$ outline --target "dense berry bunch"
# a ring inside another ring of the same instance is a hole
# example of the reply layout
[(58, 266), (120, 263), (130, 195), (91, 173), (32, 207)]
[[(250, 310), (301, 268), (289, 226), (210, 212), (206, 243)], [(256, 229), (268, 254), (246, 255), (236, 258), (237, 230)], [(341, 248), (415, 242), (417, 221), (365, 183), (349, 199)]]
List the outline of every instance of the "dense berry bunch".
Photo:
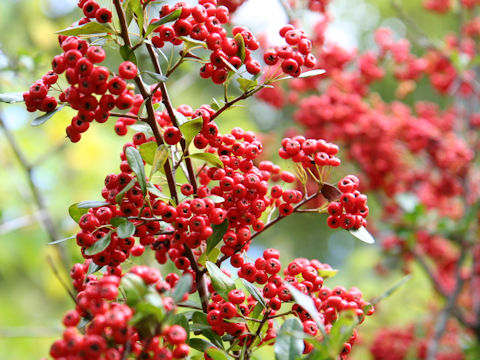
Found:
[(340, 165), (340, 159), (334, 156), (338, 153), (338, 146), (332, 143), (329, 143), (324, 140), (308, 139), (302, 136), (296, 136), (292, 138), (284, 138), (281, 143), (282, 147), (279, 151), (280, 157), (284, 159), (291, 159), (295, 162), (300, 164), (305, 168), (328, 166), (336, 167)]
[(93, 19), (100, 23), (108, 23), (112, 21), (112, 13), (109, 9), (100, 7), (100, 5), (94, 0), (79, 0), (77, 5), (82, 10), (85, 17), (79, 20), (79, 25), (81, 25), (89, 22)]

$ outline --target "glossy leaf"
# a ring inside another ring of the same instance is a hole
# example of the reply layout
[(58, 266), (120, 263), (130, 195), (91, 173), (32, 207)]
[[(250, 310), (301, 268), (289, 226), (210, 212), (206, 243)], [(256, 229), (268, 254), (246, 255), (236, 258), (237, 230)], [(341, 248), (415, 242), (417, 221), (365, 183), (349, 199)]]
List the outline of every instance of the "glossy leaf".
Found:
[(196, 135), (199, 134), (202, 129), (203, 125), (203, 118), (199, 117), (192, 120), (186, 122), (180, 125), (179, 128), (185, 139), (187, 146), (188, 146)]
[(260, 291), (251, 283), (245, 279), (242, 278), (241, 280), (246, 289), (253, 297), (259, 303), (265, 308), (267, 307), (266, 301)]
[(87, 34), (115, 33), (113, 29), (109, 24), (103, 24), (93, 21), (82, 25), (68, 28), (55, 32), (60, 35), (71, 36), (75, 36)]
[(121, 203), (127, 191), (129, 191), (135, 185), (137, 181), (136, 178), (134, 178), (116, 195), (115, 200), (119, 205)]
[(283, 77), (278, 79), (279, 80), (283, 80), (299, 78), (305, 78), (317, 76), (325, 73), (327, 72), (323, 69), (314, 69), (316, 70), (311, 70), (300, 74), (298, 77), (288, 76)]
[(366, 230), (367, 229), (363, 226), (356, 230), (349, 230), (350, 234), (351, 234), (360, 240), (368, 244), (372, 244), (376, 242), (375, 241), (371, 234)]
[(173, 323), (181, 326), (185, 329), (187, 336), (187, 343), (190, 335), (190, 328), (189, 323), (185, 315), (180, 313), (181, 314), (176, 314), (173, 319)]
[(228, 228), (228, 220), (225, 220), (223, 223), (218, 225), (212, 224), (212, 228), (213, 232), (211, 236), (207, 239), (207, 249), (206, 254), (210, 253), (222, 239)]
[(158, 147), (156, 142), (154, 141), (150, 141), (142, 144), (138, 147), (138, 149), (142, 158), (147, 164), (152, 165), (155, 155), (156, 151)]
[(323, 279), (327, 279), (335, 276), (338, 272), (338, 270), (336, 269), (319, 269), (318, 272), (319, 276), (323, 278)]
[(92, 261), (91, 261), (87, 270), (87, 275), (90, 275), (102, 269), (102, 266), (96, 264)]
[(145, 36), (146, 37), (158, 27), (169, 22), (176, 20), (180, 17), (182, 10), (181, 8), (180, 8), (163, 17), (158, 20), (151, 23), (148, 27)]
[(225, 198), (224, 198), (220, 196), (214, 195), (210, 195), (208, 196), (207, 196), (203, 199), (210, 199), (215, 203), (221, 203), (225, 202)]
[(0, 102), (9, 103), (15, 103), (22, 102), (24, 101), (23, 97), (23, 93), (19, 92), (17, 93), (4, 93), (0, 94)]
[(130, 46), (124, 45), (125, 46), (121, 46), (119, 50), (121, 56), (123, 60), (133, 62), (131, 63), (137, 64), (137, 61), (136, 56), (134, 52)]
[(224, 166), (223, 162), (222, 162), (218, 156), (218, 155), (210, 153), (204, 152), (200, 152), (202, 153), (194, 153), (189, 155), (188, 157), (196, 159), (201, 160), (219, 168), (223, 168)]
[(152, 194), (156, 196), (162, 200), (172, 202), (173, 200), (173, 199), (163, 193), (151, 183), (148, 183), (147, 186), (147, 190)]
[(68, 210), (69, 214), (73, 220), (77, 223), (78, 223), (82, 215), (86, 214), (88, 211), (88, 209), (78, 207), (78, 203), (75, 203), (70, 206)]
[(145, 283), (141, 277), (135, 274), (131, 273), (127, 273), (122, 277), (120, 285), (126, 295), (127, 303), (130, 307), (135, 304), (141, 300), (147, 291), (147, 287)]
[(211, 347), (206, 350), (207, 355), (214, 360), (227, 360), (227, 357), (223, 351), (217, 348), (213, 348)]
[(244, 93), (255, 88), (258, 84), (259, 83), (255, 80), (253, 80), (242, 78), (237, 78), (237, 82), (239, 83), (240, 87), (240, 88)]
[(190, 347), (191, 347), (196, 350), (201, 352), (205, 352), (208, 348), (214, 348), (214, 345), (210, 342), (202, 338), (191, 338), (188, 343)]
[(78, 208), (84, 209), (97, 208), (110, 205), (110, 203), (104, 201), (88, 200), (87, 201), (83, 201), (77, 204)]
[(287, 287), (296, 303), (302, 307), (311, 317), (316, 323), (323, 334), (324, 332), (323, 323), (320, 315), (311, 297), (303, 293), (288, 283), (286, 282), (283, 284)]
[(139, 29), (143, 29), (144, 21), (144, 14), (142, 4), (140, 0), (129, 0), (128, 3), (128, 7), (136, 16)]
[(242, 60), (242, 64), (245, 60), (246, 53), (245, 48), (245, 41), (243, 37), (240, 33), (239, 33), (235, 35), (234, 39), (238, 47), (237, 54), (237, 55)]
[(292, 317), (285, 320), (278, 332), (274, 347), (275, 357), (276, 360), (295, 360), (303, 354), (304, 346), (303, 339), (295, 336), (296, 333), (303, 333), (303, 326), (301, 322), (296, 317)]
[(329, 202), (336, 201), (340, 198), (342, 194), (340, 190), (339, 190), (333, 185), (327, 183), (323, 183), (321, 190), (321, 193), (325, 199), (329, 201)]
[(32, 121), (31, 126), (39, 126), (43, 124), (49, 120), (51, 118), (58, 112), (62, 110), (64, 107), (64, 105), (60, 105), (54, 110), (50, 112), (46, 112), (46, 113), (38, 117), (37, 117)]
[(131, 146), (126, 148), (125, 153), (128, 163), (133, 172), (137, 175), (137, 180), (144, 196), (146, 193), (146, 179), (145, 170), (142, 157), (137, 149)]
[(212, 285), (215, 291), (219, 294), (226, 300), (228, 300), (228, 294), (230, 291), (235, 289), (235, 285), (233, 280), (224, 273), (218, 266), (208, 260), (206, 263), (206, 267), (211, 279)]
[(168, 161), (169, 153), (167, 145), (161, 144), (156, 149), (152, 163), (152, 167), (150, 173), (150, 178), (158, 171), (162, 169), (167, 161)]
[(181, 277), (173, 290), (172, 297), (175, 302), (176, 303), (180, 302), (183, 298), (186, 293), (189, 293), (192, 287), (193, 278), (190, 274), (186, 274)]
[(119, 238), (123, 239), (128, 238), (134, 235), (136, 229), (135, 225), (131, 222), (127, 220), (126, 220), (120, 224), (117, 228), (116, 231)]
[(111, 239), (111, 232), (110, 232), (106, 234), (106, 235), (99, 239), (93, 244), (88, 248), (85, 250), (85, 254), (90, 256), (95, 255), (102, 252), (103, 251), (110, 245)]
[(49, 242), (47, 245), (53, 245), (58, 244), (64, 242), (68, 240), (74, 239), (77, 237), (75, 235), (65, 238)]
[(144, 73), (150, 76), (150, 77), (158, 82), (165, 82), (169, 79), (166, 76), (159, 74), (155, 72), (149, 71), (143, 71), (143, 73)]

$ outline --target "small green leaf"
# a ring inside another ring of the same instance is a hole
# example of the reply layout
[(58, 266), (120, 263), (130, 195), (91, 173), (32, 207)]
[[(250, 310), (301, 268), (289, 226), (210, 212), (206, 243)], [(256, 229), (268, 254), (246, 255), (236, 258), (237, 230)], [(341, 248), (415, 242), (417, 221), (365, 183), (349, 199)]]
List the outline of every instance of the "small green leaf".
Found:
[(363, 226), (356, 230), (349, 230), (350, 234), (351, 234), (360, 240), (368, 244), (372, 244), (376, 242), (375, 241), (371, 234), (367, 231), (365, 227), (364, 228)]
[(92, 261), (91, 261), (88, 268), (87, 273), (87, 275), (90, 275), (102, 269), (102, 266), (96, 264)]
[(110, 245), (111, 239), (111, 231), (104, 236), (89, 247), (89, 248), (85, 249), (85, 254), (91, 256), (95, 255), (102, 252), (103, 251)]
[(143, 73), (144, 73), (150, 76), (150, 77), (158, 82), (165, 82), (169, 79), (166, 76), (159, 74), (155, 72), (149, 71), (143, 71)]
[(97, 208), (110, 205), (110, 203), (104, 201), (88, 200), (87, 201), (83, 201), (77, 204), (78, 208), (84, 209)]
[(210, 342), (202, 338), (191, 338), (188, 343), (189, 343), (189, 346), (201, 352), (205, 352), (208, 348), (214, 348), (215, 346)]
[(302, 73), (297, 77), (287, 76), (277, 79), (278, 80), (283, 80), (299, 78), (305, 78), (312, 77), (324, 74), (326, 71), (323, 69), (314, 69), (316, 70), (312, 70)]
[(128, 3), (128, 7), (136, 16), (139, 29), (143, 29), (144, 21), (144, 13), (142, 5), (140, 0), (129, 0)]
[(257, 288), (248, 281), (247, 280), (242, 278), (241, 280), (243, 284), (247, 290), (253, 297), (256, 301), (257, 300), (265, 309), (267, 306), (266, 302), (263, 296)]
[(15, 103), (22, 102), (24, 101), (23, 97), (23, 93), (19, 92), (17, 93), (6, 93), (0, 94), (0, 102), (9, 103)]
[(120, 54), (123, 60), (133, 62), (131, 63), (137, 64), (137, 61), (136, 56), (133, 50), (133, 49), (126, 45), (124, 45), (120, 47)]
[(145, 283), (141, 277), (135, 274), (131, 273), (127, 273), (127, 274), (123, 276), (120, 283), (121, 287), (125, 293), (128, 305), (131, 306), (139, 302), (143, 297), (147, 291), (147, 287)]
[(275, 359), (278, 360), (295, 360), (303, 354), (304, 346), (303, 339), (295, 336), (296, 333), (303, 333), (303, 326), (301, 322), (296, 317), (292, 317), (287, 319), (282, 325), (278, 332), (274, 347)]
[(288, 283), (284, 282), (285, 286), (287, 287), (296, 303), (302, 307), (312, 318), (314, 320), (323, 334), (325, 332), (321, 318), (319, 313), (311, 297), (303, 293)]
[(165, 144), (161, 144), (156, 149), (152, 163), (152, 167), (150, 173), (150, 178), (159, 170), (161, 170), (164, 166), (169, 156), (169, 152), (168, 148)]
[(60, 105), (54, 110), (50, 112), (46, 112), (46, 113), (38, 117), (37, 117), (32, 121), (31, 126), (39, 126), (45, 123), (46, 122), (58, 112), (61, 111), (64, 107), (64, 105)]
[(215, 166), (215, 167), (222, 168), (224, 167), (224, 164), (216, 154), (204, 152), (200, 152), (202, 153), (194, 153), (189, 155), (188, 157), (196, 159), (201, 160)]
[(187, 117), (180, 112), (174, 109), (173, 108), (173, 112), (177, 121), (177, 123), (179, 127), (189, 121), (188, 117)]
[(158, 27), (166, 23), (176, 20), (180, 17), (182, 10), (183, 9), (179, 8), (169, 14), (150, 24), (149, 25), (146, 32), (145, 37), (145, 38)]
[(88, 34), (114, 33), (115, 33), (112, 27), (108, 24), (103, 24), (96, 22), (92, 21), (82, 25), (68, 28), (55, 32), (60, 35), (73, 36)]
[(152, 165), (157, 149), (157, 145), (155, 141), (150, 141), (144, 143), (139, 146), (139, 151), (142, 158), (147, 164)]
[(225, 202), (225, 198), (222, 197), (217, 195), (210, 195), (208, 196), (207, 196), (203, 199), (209, 199), (213, 201), (215, 203), (221, 203)]
[(193, 277), (189, 274), (184, 274), (180, 279), (173, 290), (172, 297), (176, 304), (177, 303), (181, 301), (186, 293), (190, 292), (192, 285)]
[(49, 242), (49, 243), (46, 244), (48, 245), (53, 245), (61, 243), (71, 239), (75, 239), (77, 237), (74, 235), (66, 238), (65, 238)]
[(210, 105), (212, 108), (212, 109), (216, 111), (220, 109), (221, 107), (216, 98), (212, 98), (212, 101)]
[(245, 54), (246, 56), (245, 47), (245, 42), (243, 36), (239, 33), (235, 35), (234, 39), (237, 44), (238, 48), (237, 52), (237, 56), (242, 60), (242, 64), (245, 60)]
[(206, 267), (211, 279), (212, 285), (215, 291), (220, 295), (226, 300), (228, 300), (228, 294), (230, 291), (235, 289), (235, 285), (233, 280), (224, 273), (218, 266), (211, 262), (207, 261), (206, 263)]
[(147, 186), (147, 190), (152, 194), (165, 201), (171, 202), (173, 201), (171, 197), (169, 197), (163, 193), (151, 183), (148, 183)]
[(338, 272), (338, 270), (336, 269), (319, 269), (318, 272), (319, 276), (323, 278), (323, 279), (327, 279), (335, 276)]
[(173, 319), (173, 323), (181, 326), (184, 328), (187, 334), (187, 343), (190, 335), (190, 328), (189, 323), (185, 315), (181, 314), (176, 314)]
[(189, 49), (200, 47), (207, 48), (207, 45), (205, 41), (196, 40), (188, 37), (185, 37), (181, 36), (180, 39), (182, 39), (185, 52), (191, 50)]
[(117, 204), (119, 204), (121, 203), (126, 193), (127, 192), (136, 184), (137, 180), (134, 178), (116, 195), (115, 200)]
[(187, 121), (179, 126), (179, 128), (185, 139), (187, 146), (188, 147), (193, 139), (197, 134), (199, 134), (203, 127), (203, 118), (199, 117), (194, 119), (193, 120)]
[(211, 358), (214, 360), (227, 360), (227, 357), (223, 351), (217, 348), (215, 348), (211, 347), (206, 350), (206, 352), (210, 358)]
[(123, 222), (118, 226), (116, 231), (119, 238), (123, 239), (128, 238), (134, 235), (136, 228), (134, 224), (127, 220)]
[[(135, 124), (128, 127), (136, 132), (140, 132), (144, 133), (147, 137), (153, 136), (153, 132), (149, 125), (141, 124)], [(143, 107), (143, 102), (142, 105)], [(155, 103), (154, 105), (156, 105)]]
[(381, 295), (376, 297), (369, 302), (373, 305), (375, 305), (379, 303), (379, 302), (393, 294), (399, 288), (411, 279), (412, 275), (406, 275), (398, 281), (391, 287)]
[(207, 239), (207, 249), (206, 254), (210, 253), (222, 239), (228, 228), (228, 220), (225, 220), (224, 222), (218, 225), (213, 224), (212, 227), (213, 232), (211, 236)]
[(77, 223), (78, 223), (82, 215), (86, 214), (88, 211), (88, 209), (80, 208), (78, 207), (78, 203), (75, 203), (70, 206), (68, 210), (69, 214), (73, 220)]
[(145, 170), (142, 157), (137, 149), (132, 146), (126, 148), (125, 153), (128, 163), (130, 167), (137, 176), (137, 182), (138, 182), (143, 194), (146, 195), (146, 179)]
[(110, 219), (110, 224), (116, 227), (121, 226), (119, 225), (125, 222), (128, 221), (126, 217), (122, 217), (118, 216)]
[(237, 82), (239, 83), (240, 87), (241, 90), (245, 93), (250, 90), (255, 88), (258, 84), (259, 83), (255, 80), (253, 80), (242, 78), (237, 78)]

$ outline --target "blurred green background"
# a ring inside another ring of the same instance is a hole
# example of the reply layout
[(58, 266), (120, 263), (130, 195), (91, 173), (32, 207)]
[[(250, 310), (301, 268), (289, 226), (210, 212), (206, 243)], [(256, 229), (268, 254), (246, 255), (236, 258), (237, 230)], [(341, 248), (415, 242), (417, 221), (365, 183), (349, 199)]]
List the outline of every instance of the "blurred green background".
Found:
[[(38, 359), (47, 355), (50, 343), (60, 335), (62, 313), (74, 306), (48, 263), (54, 262), (60, 277), (68, 281), (68, 269), (80, 256), (73, 240), (55, 246), (47, 245), (53, 235), (42, 225), (46, 215), (53, 220), (55, 237), (62, 238), (76, 234), (76, 225), (68, 216), (67, 209), (70, 204), (89, 199), (99, 199), (105, 175), (118, 170), (120, 146), (129, 138), (120, 138), (113, 133), (114, 120), (102, 125), (95, 123), (78, 144), (71, 144), (65, 138), (65, 129), (73, 114), (65, 109), (41, 127), (30, 127), (30, 122), (37, 114), (27, 113), (21, 104), (7, 105), (1, 104), (0, 117), (11, 135), (9, 142), (4, 127), (0, 128), (0, 359)], [(47, 71), (52, 57), (59, 52), (55, 31), (67, 27), (81, 16), (74, 0), (1, 0), (0, 5), (0, 93), (24, 91)], [(340, 270), (337, 276), (327, 282), (328, 286), (360, 287), (367, 299), (380, 294), (401, 277), (401, 272), (381, 278), (374, 269), (378, 259), (378, 247), (361, 243), (343, 231), (328, 230), (324, 216), (294, 215), (260, 237), (251, 251), (253, 258), (267, 247), (274, 246), (282, 249), (282, 261), (286, 263), (297, 257), (314, 257)], [(372, 47), (372, 29), (384, 24), (394, 29), (398, 37), (405, 36), (406, 26), (396, 18), (389, 0), (362, 1), (332, 0), (335, 21), (330, 32), (346, 46)], [(393, 296), (380, 304), (378, 313), (359, 328), (363, 344), (368, 345), (374, 330), (387, 325), (408, 323), (423, 313), (431, 301), (429, 284), (420, 271), (414, 270), (412, 279)], [(269, 131), (268, 138), (277, 141), (284, 129), (291, 125), (289, 114), (276, 111), (264, 105), (250, 101), (247, 106), (228, 111), (222, 119), (221, 128), (228, 129), (235, 124), (249, 129)], [(188, 103), (194, 107), (211, 101), (211, 97), (220, 93), (206, 80), (195, 80), (187, 65), (170, 88), (174, 104)], [(401, 5), (436, 38), (441, 38), (443, 29), (454, 23), (454, 19), (434, 17), (418, 11), (419, 0), (404, 0)], [(255, 24), (250, 12), (264, 0), (249, 0), (244, 11), (238, 13), (237, 21), (247, 20), (254, 29), (265, 30), (265, 24)], [(40, 211), (28, 179), (33, 181), (45, 203), (48, 214)], [(386, 98), (394, 92), (387, 81), (378, 91)], [(368, 359), (369, 355), (359, 347), (352, 359)], [(14, 150), (15, 146), (26, 160), (23, 164)], [(379, 213), (373, 204), (371, 218)], [(121, 61), (113, 55), (110, 60), (113, 64)], [(341, 171), (355, 171), (346, 165)], [(336, 180), (346, 173), (336, 173)]]

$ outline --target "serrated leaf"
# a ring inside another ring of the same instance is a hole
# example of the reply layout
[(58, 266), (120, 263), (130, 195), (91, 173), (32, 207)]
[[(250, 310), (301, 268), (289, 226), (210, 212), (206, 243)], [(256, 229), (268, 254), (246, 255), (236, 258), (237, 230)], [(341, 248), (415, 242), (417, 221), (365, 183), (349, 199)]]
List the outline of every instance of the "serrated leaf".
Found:
[(189, 155), (188, 157), (196, 159), (201, 160), (215, 166), (215, 167), (222, 168), (224, 167), (224, 164), (216, 154), (204, 152), (200, 152), (202, 153), (194, 153)]
[(90, 248), (85, 249), (85, 254), (91, 256), (95, 255), (102, 252), (103, 251), (110, 245), (111, 239), (111, 232), (110, 232), (106, 234), (106, 235), (99, 239), (89, 247)]
[(46, 113), (38, 117), (37, 117), (32, 121), (31, 126), (39, 126), (45, 123), (57, 113), (63, 109), (65, 105), (60, 105), (54, 110), (50, 112), (46, 112)]
[(169, 79), (166, 76), (159, 74), (155, 72), (149, 71), (143, 71), (143, 73), (144, 73), (150, 76), (150, 77), (158, 82), (165, 82)]
[(9, 103), (13, 103), (24, 102), (23, 95), (23, 93), (19, 92), (17, 93), (4, 93), (0, 94), (0, 102)]
[(97, 208), (110, 205), (110, 203), (103, 201), (89, 200), (85, 200), (87, 201), (83, 201), (77, 204), (78, 208), (84, 209)]
[(412, 276), (410, 275), (406, 275), (398, 281), (395, 284), (382, 294), (376, 297), (369, 302), (373, 305), (377, 304), (384, 299), (390, 296), (403, 285), (410, 280)]
[(55, 32), (60, 35), (73, 36), (88, 34), (114, 33), (115, 33), (112, 27), (108, 24), (103, 24), (93, 21), (82, 25), (68, 28)]
[(131, 146), (126, 148), (125, 153), (128, 163), (133, 172), (137, 175), (137, 181), (142, 191), (143, 195), (146, 195), (146, 179), (145, 170), (142, 157), (137, 149)]
[(145, 37), (145, 38), (158, 27), (169, 22), (176, 20), (180, 17), (182, 10), (183, 9), (179, 8), (169, 14), (150, 24), (149, 25), (146, 32)]
[(237, 56), (242, 60), (242, 64), (245, 60), (245, 42), (243, 36), (239, 33), (235, 35), (234, 39), (238, 47), (237, 54)]
[(136, 184), (137, 180), (134, 178), (132, 179), (131, 179), (129, 183), (116, 195), (115, 200), (117, 204), (120, 204), (122, 201), (126, 193), (127, 192)]
[(215, 291), (220, 295), (226, 300), (228, 301), (228, 294), (230, 291), (235, 289), (235, 285), (233, 280), (224, 273), (218, 266), (208, 260), (206, 263), (206, 267), (211, 279), (212, 285)]
[(323, 183), (321, 190), (321, 193), (325, 199), (329, 201), (329, 202), (336, 201), (341, 197), (342, 193), (340, 190), (333, 185), (327, 183)]
[(207, 249), (206, 253), (209, 254), (223, 238), (223, 237), (226, 232), (228, 228), (228, 220), (225, 220), (224, 222), (218, 225), (213, 224), (211, 227), (212, 227), (213, 232), (211, 236), (207, 239)]
[(260, 292), (255, 286), (245, 279), (242, 278), (241, 280), (246, 289), (253, 297), (259, 303), (265, 308), (267, 307), (266, 301), (265, 300), (263, 296)]
[(134, 224), (127, 220), (123, 221), (125, 222), (120, 223), (116, 230), (117, 234), (118, 237), (122, 239), (128, 238), (134, 235), (136, 228)]
[(152, 167), (150, 173), (150, 178), (159, 170), (163, 168), (165, 164), (168, 159), (169, 155), (168, 147), (164, 144), (160, 144), (156, 149), (152, 163)]
[(156, 142), (154, 141), (150, 141), (144, 143), (140, 145), (138, 149), (142, 158), (147, 164), (152, 165), (155, 155), (156, 151), (158, 147)]
[(190, 292), (192, 285), (193, 277), (189, 274), (184, 274), (180, 279), (173, 290), (172, 297), (175, 302), (176, 303), (180, 302), (185, 294)]
[(185, 139), (187, 146), (188, 147), (193, 139), (197, 134), (199, 134), (202, 129), (203, 125), (203, 118), (199, 117), (192, 120), (188, 121), (187, 121), (179, 126), (179, 128)]
[(75, 203), (70, 206), (68, 210), (69, 214), (73, 220), (77, 223), (78, 223), (82, 215), (86, 214), (88, 211), (88, 209), (80, 208), (78, 207), (78, 203)]
[(258, 82), (256, 80), (252, 80), (243, 78), (237, 78), (237, 82), (239, 83), (240, 87), (240, 88), (244, 93), (254, 88), (258, 85)]
[(350, 234), (351, 234), (360, 240), (368, 244), (372, 244), (376, 242), (375, 241), (371, 234), (366, 230), (367, 229), (363, 226), (356, 230), (349, 230)]
[(294, 334), (299, 332), (303, 332), (303, 326), (301, 322), (296, 317), (292, 317), (287, 319), (282, 325), (278, 332), (274, 347), (275, 357), (276, 360), (296, 360), (303, 353), (304, 347), (303, 339), (294, 336)]
[(75, 235), (65, 238), (49, 242), (49, 243), (46, 244), (48, 245), (53, 245), (58, 244), (64, 242), (68, 240), (74, 239), (77, 237)]
[(217, 348), (208, 348), (206, 351), (207, 355), (214, 360), (227, 360), (227, 357), (223, 351)]
[(284, 281), (284, 284), (290, 292), (292, 296), (296, 303), (302, 307), (311, 317), (315, 322), (323, 334), (325, 332), (321, 318), (321, 317), (311, 297), (303, 293), (294, 287), (290, 284)]
[(137, 64), (137, 61), (136, 56), (133, 50), (133, 49), (126, 45), (124, 45), (120, 47), (119, 51), (121, 56), (123, 60), (133, 62), (131, 63)]

